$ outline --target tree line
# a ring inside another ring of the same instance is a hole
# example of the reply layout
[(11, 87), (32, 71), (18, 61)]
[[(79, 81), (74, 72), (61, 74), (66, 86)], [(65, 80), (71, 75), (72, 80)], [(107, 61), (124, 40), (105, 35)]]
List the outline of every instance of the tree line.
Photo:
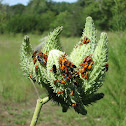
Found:
[(62, 34), (66, 36), (77, 36), (81, 34), (84, 26), (85, 20), (87, 16), (91, 16), (94, 20), (96, 28), (100, 30), (106, 30), (122, 31), (126, 30), (126, 1), (124, 0), (78, 0), (77, 2), (73, 3), (62, 2), (60, 3), (54, 2), (51, 0), (30, 0), (30, 1), (27, 6), (21, 5), (23, 4), (18, 4), (13, 6), (5, 5), (0, 2), (0, 33), (10, 32), (15, 33), (29, 33), (27, 32), (36, 33), (42, 33), (45, 31), (51, 30), (57, 27), (58, 26), (63, 26), (64, 28), (63, 32)]

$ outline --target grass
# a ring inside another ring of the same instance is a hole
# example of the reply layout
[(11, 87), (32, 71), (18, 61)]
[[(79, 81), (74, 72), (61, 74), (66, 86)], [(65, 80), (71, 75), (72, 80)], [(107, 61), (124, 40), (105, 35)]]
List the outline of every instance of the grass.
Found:
[[(101, 100), (86, 108), (89, 113), (85, 116), (80, 115), (75, 113), (73, 109), (69, 109), (67, 113), (62, 113), (61, 107), (56, 106), (52, 101), (48, 102), (47, 104), (43, 106), (37, 126), (41, 126), (42, 124), (45, 126), (60, 126), (74, 126), (72, 125), (79, 126), (125, 126), (126, 124), (126, 112), (125, 108), (126, 104), (126, 90), (125, 92), (126, 86), (125, 82), (126, 80), (126, 60), (125, 56), (126, 52), (126, 38), (124, 32), (115, 32), (117, 33), (108, 32), (109, 42), (109, 70), (106, 74), (104, 85), (98, 90), (105, 93), (105, 97)], [(28, 79), (23, 76), (19, 65), (20, 61), (19, 51), (21, 43), (23, 40), (24, 35), (20, 34), (13, 35), (13, 34), (4, 34), (0, 36), (0, 93), (0, 122), (1, 126), (7, 125), (8, 126), (29, 126), (34, 110), (37, 98), (34, 88)], [(69, 54), (76, 43), (79, 39), (79, 37), (72, 37), (68, 38), (64, 37), (61, 37), (61, 43), (64, 51)], [(34, 48), (39, 42), (39, 40), (44, 36), (38, 35), (34, 35), (30, 34), (31, 45), (32, 44)], [(47, 95), (44, 89), (40, 89), (37, 84), (37, 87), (41, 96), (44, 97)]]

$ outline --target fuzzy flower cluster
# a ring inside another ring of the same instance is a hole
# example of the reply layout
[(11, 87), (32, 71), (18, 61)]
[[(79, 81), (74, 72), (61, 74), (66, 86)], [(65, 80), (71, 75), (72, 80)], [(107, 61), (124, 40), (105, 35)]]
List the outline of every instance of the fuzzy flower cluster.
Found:
[(45, 44), (42, 48), (41, 51), (37, 50), (33, 50), (31, 45), (29, 41), (29, 37), (25, 35), (25, 38), (21, 46), (21, 65), (22, 69), (27, 77), (29, 77), (43, 87), (45, 87), (48, 92), (50, 98), (59, 103), (62, 107), (62, 111), (65, 112), (69, 109), (67, 108), (73, 107), (75, 111), (83, 115), (86, 115), (87, 111), (86, 112), (85, 106), (97, 101), (104, 97), (104, 93), (96, 93), (97, 90), (102, 86), (106, 71), (108, 70), (108, 50), (107, 45), (108, 41), (106, 33), (101, 33), (100, 39), (97, 43), (96, 32), (93, 21), (91, 17), (87, 17), (85, 27), (82, 36), (79, 41), (74, 48), (70, 55), (68, 55), (64, 52), (61, 49), (59, 40), (59, 36), (63, 28), (61, 27), (57, 27), (48, 37), (48, 39)]

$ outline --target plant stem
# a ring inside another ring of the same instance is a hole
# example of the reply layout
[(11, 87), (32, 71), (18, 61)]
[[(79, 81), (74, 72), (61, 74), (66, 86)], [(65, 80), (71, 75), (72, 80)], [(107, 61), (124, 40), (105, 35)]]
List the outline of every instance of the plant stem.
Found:
[(40, 112), (43, 104), (44, 104), (50, 100), (49, 96), (47, 97), (46, 97), (42, 99), (41, 98), (37, 99), (37, 103), (36, 106), (32, 120), (30, 126), (36, 126), (39, 115)]

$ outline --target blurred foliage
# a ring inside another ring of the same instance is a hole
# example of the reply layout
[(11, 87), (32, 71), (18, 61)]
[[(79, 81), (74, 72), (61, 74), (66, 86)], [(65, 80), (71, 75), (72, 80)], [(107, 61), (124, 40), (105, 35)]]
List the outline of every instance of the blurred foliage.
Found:
[(122, 31), (126, 30), (126, 14), (125, 16), (126, 10), (126, 1), (122, 0), (78, 0), (77, 2), (73, 3), (59, 2), (61, 3), (54, 2), (51, 0), (30, 0), (30, 1), (27, 6), (25, 6), (21, 4), (13, 5), (15, 6), (4, 5), (0, 3), (0, 33), (9, 32), (17, 33), (22, 32), (22, 33), (35, 32), (41, 33), (55, 28), (55, 27), (63, 25), (62, 26), (64, 27), (64, 31), (62, 34), (66, 36), (78, 36), (81, 34), (84, 23), (87, 16), (92, 16), (95, 22), (96, 28), (100, 30), (107, 30)]

